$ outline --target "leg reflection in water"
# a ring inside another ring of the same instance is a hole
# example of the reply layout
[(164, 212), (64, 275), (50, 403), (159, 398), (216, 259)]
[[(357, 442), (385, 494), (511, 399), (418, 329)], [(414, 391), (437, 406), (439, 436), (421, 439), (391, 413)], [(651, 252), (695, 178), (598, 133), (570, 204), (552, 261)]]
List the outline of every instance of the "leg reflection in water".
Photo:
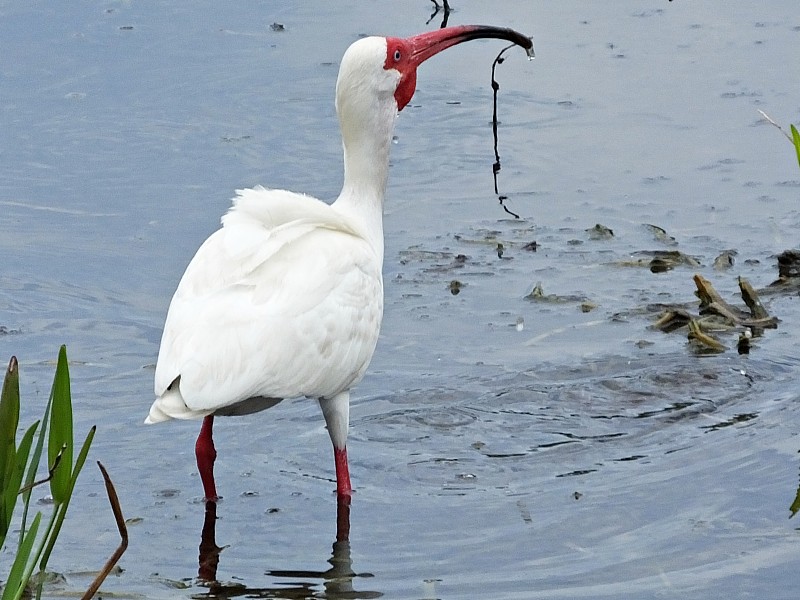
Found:
[(220, 553), (223, 549), (216, 545), (215, 534), (217, 515), (216, 517), (217, 503), (214, 501), (206, 501), (205, 506), (205, 514), (203, 526), (201, 533), (201, 540), (199, 548), (199, 560), (198, 577), (200, 581), (207, 582), (212, 582), (216, 580), (216, 576)]
[[(332, 600), (380, 598), (383, 594), (376, 591), (358, 591), (353, 588), (353, 579), (358, 578), (372, 578), (370, 573), (357, 574), (353, 571), (349, 538), (350, 526), (350, 496), (337, 496), (336, 534), (332, 555), (327, 562), (332, 566), (324, 571), (294, 570), (267, 570), (266, 575), (272, 578), (292, 580), (283, 586), (279, 581), (272, 587), (252, 587), (239, 583), (220, 583), (216, 578), (222, 547), (216, 546), (215, 529), (217, 517), (217, 502), (207, 502), (199, 549), (199, 560), (198, 577), (203, 586), (208, 587), (208, 593), (191, 597), (220, 599), (237, 597), (302, 599), (307, 598), (324, 598)], [(321, 579), (324, 593), (320, 595), (319, 583)]]

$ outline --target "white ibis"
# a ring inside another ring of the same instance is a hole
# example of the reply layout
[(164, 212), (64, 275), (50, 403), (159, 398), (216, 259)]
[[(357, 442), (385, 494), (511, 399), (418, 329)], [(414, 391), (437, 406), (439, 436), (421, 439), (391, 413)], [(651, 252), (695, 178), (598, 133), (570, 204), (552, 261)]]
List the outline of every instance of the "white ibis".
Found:
[(352, 44), (342, 59), (336, 87), (336, 107), (343, 139), (344, 183), (340, 196), (331, 204), (289, 191), (261, 188), (238, 190), (231, 209), (222, 219), (222, 227), (205, 241), (189, 264), (172, 299), (166, 319), (155, 374), (155, 398), (145, 422), (205, 418), (196, 445), (196, 458), (207, 501), (218, 499), (213, 473), (216, 454), (211, 435), (214, 415), (242, 415), (266, 409), (289, 397), (318, 398), (333, 445), (338, 496), (350, 498), (351, 490), (346, 448), (350, 389), (363, 377), (377, 344), (383, 310), (382, 266), (384, 250), (382, 219), (391, 141), (396, 115), (408, 104), (415, 91), (417, 66), (452, 45), (479, 38), (499, 38), (521, 45), (532, 56), (532, 40), (514, 30), (488, 26), (457, 26), (405, 38), (366, 37)]

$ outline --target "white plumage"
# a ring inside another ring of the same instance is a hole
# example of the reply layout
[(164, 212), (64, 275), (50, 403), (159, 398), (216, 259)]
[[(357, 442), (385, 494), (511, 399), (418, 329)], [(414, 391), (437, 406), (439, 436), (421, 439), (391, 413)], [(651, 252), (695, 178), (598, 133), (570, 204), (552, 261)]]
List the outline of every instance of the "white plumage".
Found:
[(277, 400), (301, 396), (330, 398), (349, 389), (362, 378), (377, 343), (383, 304), (380, 249), (376, 249), (332, 206), (303, 194), (259, 188), (238, 191), (233, 207), (222, 220), (224, 226), (205, 241), (189, 265), (175, 293), (167, 315), (155, 377), (156, 400), (151, 407), (147, 422), (203, 417), (254, 397)]
[(212, 467), (216, 456), (212, 436), (213, 416), (245, 414), (269, 408), (285, 398), (304, 396), (318, 398), (333, 445), (339, 498), (349, 498), (351, 491), (346, 449), (349, 414), (349, 391), (365, 374), (377, 342), (383, 312), (383, 205), (387, 181), (391, 140), (396, 116), (414, 94), (417, 66), (441, 50), (470, 39), (489, 37), (511, 40), (531, 51), (531, 40), (512, 30), (482, 26), (458, 26), (403, 39), (375, 37), (361, 39), (350, 46), (343, 57), (336, 86), (336, 107), (343, 138), (344, 184), (338, 199), (330, 205), (305, 195), (259, 187), (238, 191), (232, 208), (222, 219), (223, 227), (208, 238), (188, 265), (168, 309), (155, 375), (155, 396), (146, 421), (205, 418), (195, 448), (206, 499), (217, 499)]

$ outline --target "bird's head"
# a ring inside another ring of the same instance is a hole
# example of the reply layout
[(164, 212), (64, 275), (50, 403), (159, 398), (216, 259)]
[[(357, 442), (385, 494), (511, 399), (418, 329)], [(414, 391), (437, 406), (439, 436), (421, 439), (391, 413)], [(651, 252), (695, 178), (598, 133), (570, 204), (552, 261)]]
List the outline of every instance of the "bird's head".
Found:
[(387, 71), (396, 71), (400, 77), (394, 93), (398, 110), (402, 110), (412, 98), (416, 85), (416, 70), (421, 63), (442, 51), (457, 44), (476, 39), (489, 38), (504, 39), (523, 47), (531, 58), (533, 55), (533, 45), (531, 39), (511, 29), (486, 26), (465, 25), (445, 28), (407, 38), (386, 38), (386, 50), (383, 68)]
[(445, 28), (406, 38), (386, 37), (369, 37), (358, 40), (349, 47), (342, 60), (337, 85), (337, 107), (348, 100), (360, 98), (364, 103), (375, 98), (382, 104), (387, 103), (390, 97), (394, 98), (394, 108), (398, 111), (403, 109), (410, 101), (415, 91), (417, 69), (421, 63), (449, 47), (471, 40), (485, 38), (505, 39), (524, 48), (533, 57), (533, 45), (531, 39), (511, 29), (488, 26), (467, 25)]
[(345, 159), (345, 183), (342, 194), (352, 196), (364, 195), (383, 198), (388, 174), (388, 158), (390, 143), (396, 116), (410, 101), (415, 91), (417, 68), (422, 62), (451, 46), (474, 39), (495, 38), (507, 40), (523, 47), (532, 56), (532, 40), (514, 30), (487, 26), (458, 26), (438, 30), (407, 38), (368, 37), (358, 40), (349, 47), (342, 59), (336, 87), (336, 107), (341, 127)]

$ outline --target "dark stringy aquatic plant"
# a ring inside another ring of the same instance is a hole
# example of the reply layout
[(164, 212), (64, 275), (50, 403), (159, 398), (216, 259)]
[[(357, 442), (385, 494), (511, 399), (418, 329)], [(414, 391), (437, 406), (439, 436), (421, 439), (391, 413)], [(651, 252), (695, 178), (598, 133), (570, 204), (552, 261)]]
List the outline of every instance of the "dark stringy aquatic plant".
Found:
[(494, 147), (495, 161), (493, 165), (494, 191), (498, 198), (500, 204), (506, 213), (511, 215), (516, 219), (520, 219), (519, 215), (510, 210), (505, 204), (508, 196), (500, 194), (498, 190), (498, 174), (501, 169), (500, 157), (498, 147), (498, 126), (499, 122), (497, 116), (497, 100), (500, 87), (495, 77), (496, 69), (497, 65), (504, 62), (503, 54), (508, 50), (514, 47), (514, 44), (502, 49), (493, 62), (491, 73), (491, 84), (493, 91), (493, 112), (492, 123)]
[(439, 13), (441, 10), (443, 13), (443, 19), (440, 28), (446, 28), (451, 11), (448, 0), (442, 0), (442, 6), (440, 6), (437, 0), (431, 0), (435, 7), (434, 12), (426, 23), (426, 25), (430, 23)]

